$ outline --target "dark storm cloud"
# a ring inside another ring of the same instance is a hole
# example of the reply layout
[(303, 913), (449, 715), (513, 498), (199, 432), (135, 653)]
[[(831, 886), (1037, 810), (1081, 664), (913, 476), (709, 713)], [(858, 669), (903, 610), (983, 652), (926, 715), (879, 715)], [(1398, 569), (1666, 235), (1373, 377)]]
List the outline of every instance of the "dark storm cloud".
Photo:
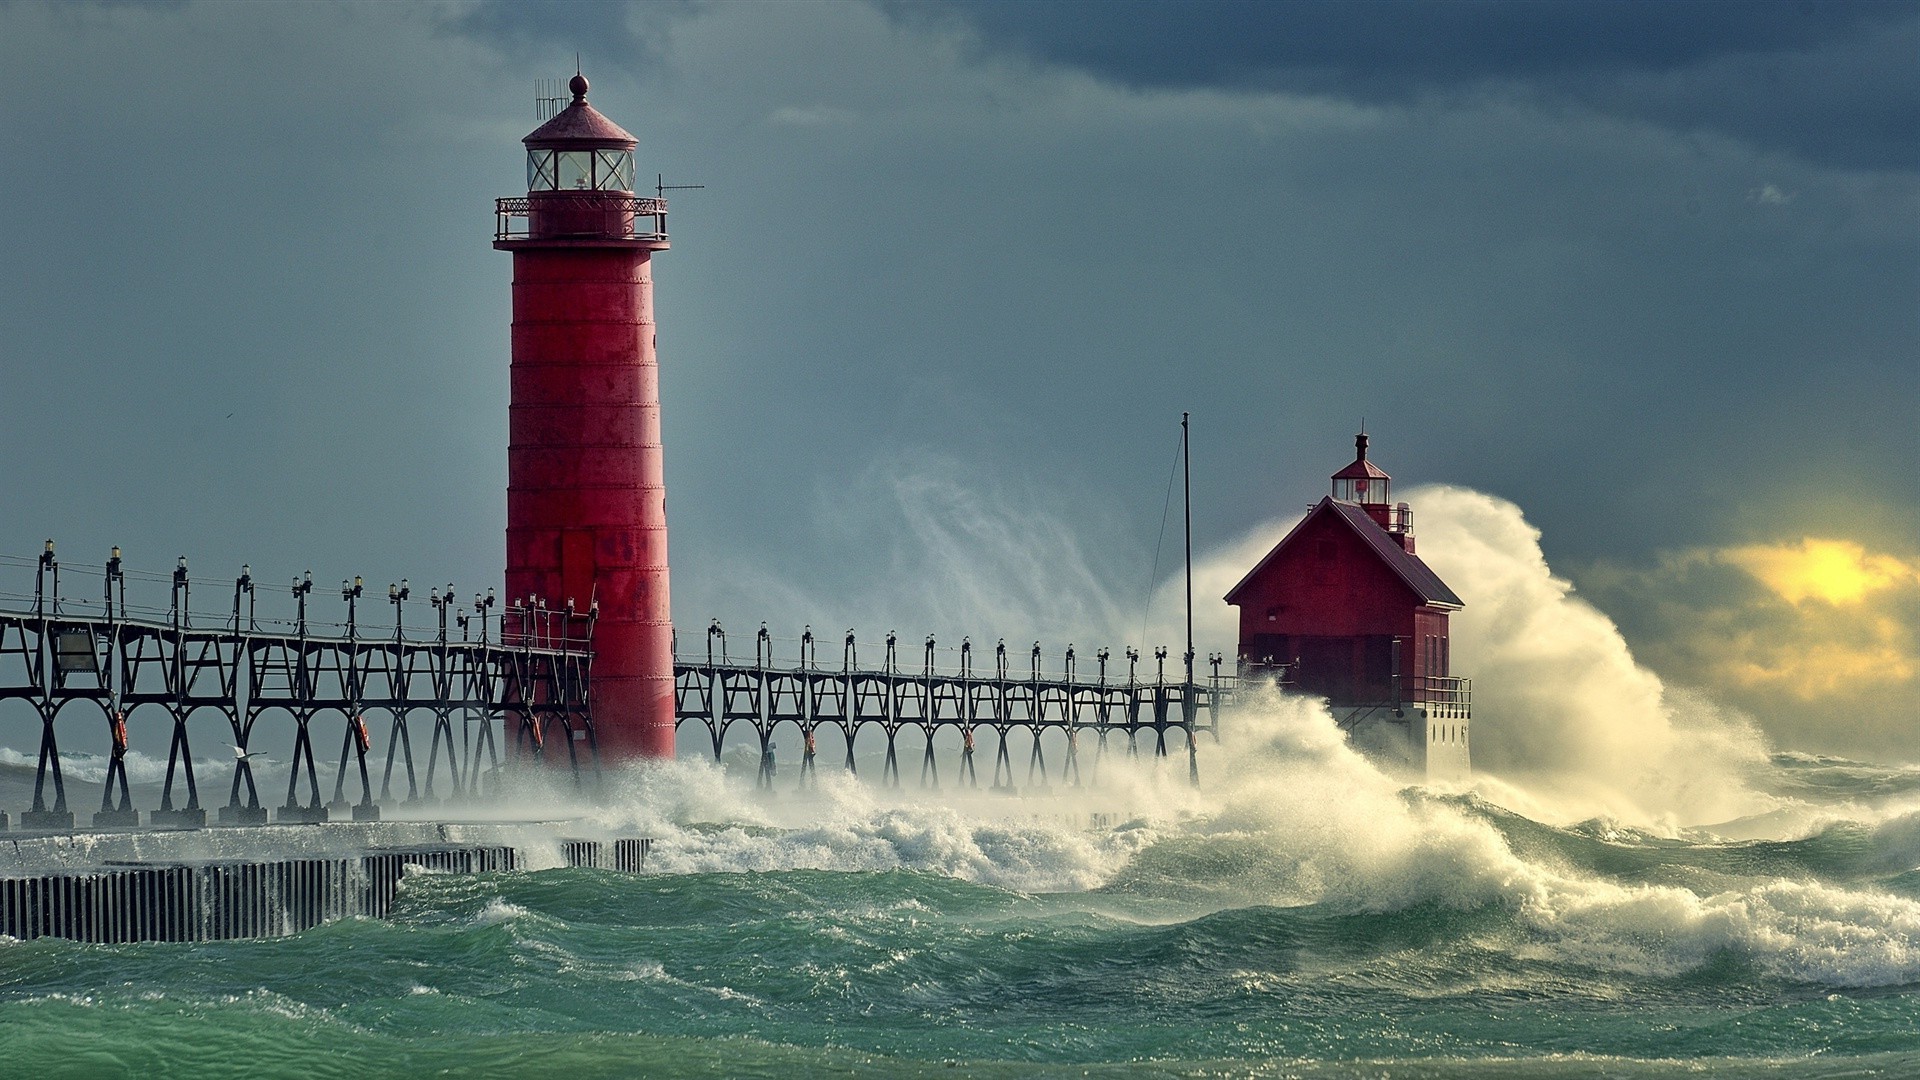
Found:
[(989, 49), (1008, 49), (1140, 87), (1235, 86), (1337, 95), (1377, 103), (1459, 92), (1518, 91), (1689, 130), (1717, 131), (1829, 165), (1912, 168), (1920, 157), (1920, 6), (1890, 3), (1679, 3), (1644, 0), (1611, 3), (1391, 0), (1362, 3), (1272, 3), (1148, 0), (1116, 5), (1092, 0), (937, 0), (926, 4), (889, 4), (894, 16), (912, 21), (949, 15), (970, 25)]

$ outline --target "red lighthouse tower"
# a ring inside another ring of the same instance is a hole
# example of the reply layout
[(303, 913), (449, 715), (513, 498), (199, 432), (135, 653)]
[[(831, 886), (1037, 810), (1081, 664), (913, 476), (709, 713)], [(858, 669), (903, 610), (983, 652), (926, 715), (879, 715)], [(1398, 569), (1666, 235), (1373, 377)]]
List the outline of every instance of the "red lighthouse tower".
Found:
[(666, 520), (651, 265), (652, 253), (667, 249), (664, 200), (634, 195), (634, 137), (586, 103), (588, 80), (577, 74), (569, 83), (573, 101), (526, 137), (528, 195), (498, 200), (496, 248), (513, 252), (512, 340), (506, 597), (551, 608), (599, 603), (591, 693), (600, 749), (612, 759), (673, 756), (675, 717)]

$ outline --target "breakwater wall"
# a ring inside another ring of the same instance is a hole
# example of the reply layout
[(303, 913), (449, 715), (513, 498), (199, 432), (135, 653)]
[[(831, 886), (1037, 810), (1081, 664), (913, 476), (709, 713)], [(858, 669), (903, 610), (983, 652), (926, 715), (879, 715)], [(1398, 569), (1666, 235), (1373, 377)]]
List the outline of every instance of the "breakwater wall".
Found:
[(340, 917), (386, 917), (408, 872), (471, 874), (554, 867), (586, 867), (633, 873), (644, 871), (652, 841), (638, 837), (568, 837), (546, 825), (421, 825), (414, 826), (229, 829), (178, 835), (172, 843), (107, 834), (19, 840), (0, 845), (0, 933), (16, 939), (58, 937), (93, 943), (188, 942), (288, 936)]

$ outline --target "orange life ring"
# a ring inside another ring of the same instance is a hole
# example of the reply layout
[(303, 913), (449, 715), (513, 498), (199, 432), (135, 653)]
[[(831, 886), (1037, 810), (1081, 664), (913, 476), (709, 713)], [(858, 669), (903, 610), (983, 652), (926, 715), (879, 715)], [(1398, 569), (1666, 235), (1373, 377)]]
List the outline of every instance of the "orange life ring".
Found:
[(116, 760), (124, 758), (128, 748), (128, 737), (125, 722), (125, 713), (121, 711), (116, 711), (113, 717), (112, 728), (113, 756)]
[(356, 714), (352, 719), (354, 735), (359, 751), (363, 755), (371, 750), (370, 736), (363, 715)]

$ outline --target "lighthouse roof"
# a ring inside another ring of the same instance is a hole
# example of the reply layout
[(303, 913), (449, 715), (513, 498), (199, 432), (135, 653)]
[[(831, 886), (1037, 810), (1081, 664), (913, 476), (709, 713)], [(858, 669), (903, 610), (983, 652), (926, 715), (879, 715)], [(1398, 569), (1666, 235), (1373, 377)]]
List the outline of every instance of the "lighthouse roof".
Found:
[(1359, 505), (1325, 497), (1225, 596), (1229, 604), (1240, 603), (1235, 598), (1251, 583), (1262, 576), (1266, 569), (1294, 540), (1308, 523), (1324, 515), (1330, 515), (1348, 526), (1365, 544), (1368, 549), (1415, 593), (1421, 603), (1449, 609), (1461, 609), (1465, 604), (1425, 562), (1407, 550)]
[(631, 150), (638, 144), (636, 138), (586, 102), (588, 81), (577, 73), (568, 86), (574, 95), (571, 103), (523, 139), (528, 148), (562, 148), (618, 145)]
[(1356, 459), (1332, 476), (1332, 480), (1353, 479), (1390, 479), (1389, 475), (1367, 459), (1368, 436), (1363, 433), (1356, 436)]
[(1358, 459), (1333, 475), (1331, 479), (1390, 479), (1389, 475), (1370, 461), (1363, 459)]

